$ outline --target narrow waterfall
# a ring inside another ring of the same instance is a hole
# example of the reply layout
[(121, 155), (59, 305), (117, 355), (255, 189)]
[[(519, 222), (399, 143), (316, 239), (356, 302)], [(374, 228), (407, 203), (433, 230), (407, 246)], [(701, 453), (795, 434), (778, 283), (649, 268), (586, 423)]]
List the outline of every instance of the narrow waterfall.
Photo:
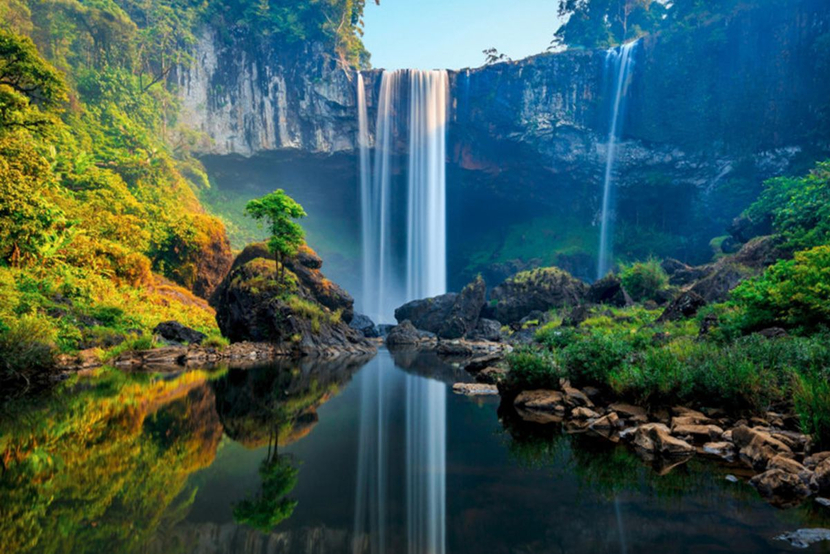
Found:
[(411, 71), (410, 76), (410, 92), (407, 237), (407, 267), (406, 282), (407, 300), (411, 300), (444, 294), (446, 290), (446, 208), (445, 203), (446, 181), (446, 140), (448, 89), (448, 75), (446, 71)]
[(638, 42), (634, 41), (615, 48), (609, 49), (606, 54), (604, 74), (604, 81), (611, 100), (609, 107), (609, 127), (601, 215), (600, 244), (597, 265), (597, 279), (604, 277), (613, 266), (613, 223), (614, 169), (618, 147), (617, 143), (622, 133), (627, 96), (634, 64), (634, 55)]

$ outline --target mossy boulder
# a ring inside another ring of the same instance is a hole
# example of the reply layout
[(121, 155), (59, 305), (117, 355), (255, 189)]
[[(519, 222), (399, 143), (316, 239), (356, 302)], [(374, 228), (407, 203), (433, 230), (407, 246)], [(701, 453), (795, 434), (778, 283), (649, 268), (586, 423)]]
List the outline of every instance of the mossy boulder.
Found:
[(353, 316), (353, 300), (350, 295), (325, 277), (321, 272), (322, 260), (306, 245), (296, 255), (287, 261), (282, 283), (275, 261), (263, 244), (253, 244), (242, 251), (234, 262), (231, 271), (219, 286), (211, 298), (211, 304), (216, 310), (217, 322), (223, 334), (233, 342), (246, 341), (279, 343), (303, 355), (328, 349), (358, 352), (372, 351), (371, 345), (358, 333), (347, 325)]
[(444, 339), (456, 339), (461, 338), (475, 329), (482, 309), (486, 301), (486, 285), (482, 277), (478, 276), (459, 293), (450, 293), (427, 299), (415, 300), (404, 305), (395, 310), (395, 316), (398, 322), (410, 321), (417, 329), (433, 333)]
[(533, 311), (547, 311), (551, 309), (579, 305), (585, 298), (589, 289), (585, 283), (563, 270), (553, 267), (547, 267), (519, 273), (493, 289), (491, 293), (491, 301), (486, 311), (487, 317), (498, 321), (503, 324), (511, 324), (519, 321)]

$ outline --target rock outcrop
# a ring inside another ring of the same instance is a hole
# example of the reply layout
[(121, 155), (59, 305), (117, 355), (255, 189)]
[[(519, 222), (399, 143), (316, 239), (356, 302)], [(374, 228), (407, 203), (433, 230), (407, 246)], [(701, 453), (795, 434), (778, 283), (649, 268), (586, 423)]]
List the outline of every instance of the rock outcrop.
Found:
[(298, 354), (307, 354), (328, 352), (361, 353), (373, 350), (373, 346), (347, 324), (353, 316), (353, 300), (345, 291), (324, 277), (320, 270), (323, 261), (308, 247), (302, 247), (296, 256), (285, 262), (285, 281), (280, 283), (276, 265), (263, 244), (248, 246), (238, 257), (231, 271), (211, 297), (211, 303), (217, 313), (217, 322), (223, 334), (232, 341), (271, 342), (286, 346)]
[(486, 285), (483, 278), (479, 277), (465, 287), (460, 293), (449, 293), (436, 297), (412, 301), (395, 310), (395, 317), (398, 322), (409, 321), (418, 329), (432, 333), (443, 339), (458, 339), (476, 330), (481, 311), (485, 304), (486, 296)]
[(494, 319), (504, 324), (516, 323), (532, 312), (537, 311), (544, 312), (554, 308), (579, 305), (588, 293), (588, 286), (561, 269), (550, 267), (536, 269), (515, 275), (493, 289), (490, 304), (485, 312)]

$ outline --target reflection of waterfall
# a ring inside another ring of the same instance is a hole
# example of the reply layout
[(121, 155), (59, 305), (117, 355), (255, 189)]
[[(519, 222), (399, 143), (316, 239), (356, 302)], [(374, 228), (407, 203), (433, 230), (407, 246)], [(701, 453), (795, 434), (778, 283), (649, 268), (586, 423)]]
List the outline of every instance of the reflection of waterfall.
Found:
[(365, 541), (368, 542), (368, 551), (372, 554), (381, 554), (387, 551), (388, 480), (387, 471), (389, 461), (388, 448), (387, 423), (389, 419), (389, 384), (385, 378), (392, 368), (378, 362), (362, 372), (359, 446), (353, 553), (358, 554), (367, 551)]
[(611, 100), (609, 108), (609, 128), (601, 216), (601, 227), (598, 260), (598, 278), (604, 277), (613, 265), (613, 209), (612, 205), (614, 168), (617, 152), (617, 144), (622, 132), (628, 90), (631, 78), (637, 41), (634, 41), (617, 48), (609, 49), (606, 55), (604, 75), (605, 86)]
[[(368, 120), (365, 92), (362, 77), (358, 81), (358, 101), (363, 253), (363, 300), (362, 311), (378, 322), (392, 322), (394, 309), (407, 301), (446, 292), (446, 248), (445, 177), (448, 76), (446, 71), (406, 71), (383, 72), (378, 96), (374, 161), (370, 164)], [(396, 147), (405, 141), (409, 143), (406, 152), (408, 159), (406, 181), (396, 178)], [(407, 124), (409, 133), (404, 137), (400, 131)], [(408, 98), (408, 113), (403, 109), (402, 102)]]
[(446, 495), (446, 386), (442, 383), (418, 376), (408, 375), (406, 408), (407, 412), (406, 445), (407, 537), (409, 554), (441, 554), (445, 553), (446, 521), (445, 515)]

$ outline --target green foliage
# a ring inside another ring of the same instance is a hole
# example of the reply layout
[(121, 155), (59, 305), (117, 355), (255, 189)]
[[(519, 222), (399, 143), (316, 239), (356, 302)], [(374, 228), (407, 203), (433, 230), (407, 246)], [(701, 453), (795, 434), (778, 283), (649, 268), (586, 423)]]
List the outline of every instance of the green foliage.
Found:
[(771, 220), (775, 231), (781, 234), (786, 240), (786, 246), (794, 250), (802, 250), (830, 243), (830, 162), (821, 162), (808, 176), (799, 178), (784, 177), (772, 179), (765, 182), (761, 197), (745, 213), (754, 221)]
[(52, 367), (56, 350), (55, 344), (56, 334), (54, 327), (46, 317), (32, 314), (27, 314), (17, 318), (2, 322), (0, 326), (0, 381), (18, 378), (27, 379), (26, 374), (36, 371), (48, 370)]
[(268, 243), (268, 248), (275, 256), (280, 273), (280, 284), (283, 280), (284, 270), (284, 259), (296, 254), (299, 248), (303, 244), (304, 234), (302, 227), (292, 220), (304, 217), (307, 215), (302, 206), (286, 194), (284, 190), (280, 189), (259, 199), (252, 200), (248, 202), (245, 209), (247, 214), (254, 219), (267, 221), (270, 237)]
[(552, 356), (526, 347), (517, 349), (509, 354), (506, 359), (510, 369), (510, 383), (522, 389), (543, 389), (558, 388), (560, 375), (557, 364)]
[(574, 47), (595, 48), (600, 47), (605, 48), (623, 43), (658, 29), (667, 11), (663, 2), (649, 0), (559, 0), (558, 16), (567, 20), (555, 33), (554, 44)]
[(595, 332), (589, 336), (573, 342), (563, 349), (561, 355), (561, 362), (566, 369), (567, 376), (575, 386), (582, 386), (586, 385), (603, 386), (608, 383), (609, 375), (620, 368), (632, 351), (632, 346), (629, 340), (624, 335)]
[(285, 497), (296, 487), (298, 470), (291, 462), (289, 456), (274, 456), (273, 459), (263, 460), (259, 470), (262, 481), (261, 490), (253, 498), (245, 499), (234, 506), (233, 511), (234, 518), (238, 523), (246, 525), (265, 533), (269, 532), (282, 521), (290, 517), (297, 505), (297, 501)]
[(762, 276), (742, 282), (732, 293), (732, 300), (742, 311), (742, 327), (750, 331), (777, 325), (803, 332), (812, 331), (822, 326), (830, 325), (830, 244), (795, 253), (794, 260), (780, 261), (766, 270)]
[(830, 447), (830, 381), (826, 366), (823, 372), (804, 375), (796, 375), (795, 379), (794, 394), (795, 409), (800, 421), (803, 432), (810, 434), (813, 438), (817, 449), (824, 450)]
[(625, 289), (635, 301), (656, 300), (660, 293), (668, 289), (669, 283), (668, 276), (657, 259), (651, 258), (647, 261), (623, 265), (620, 274), (620, 278)]

